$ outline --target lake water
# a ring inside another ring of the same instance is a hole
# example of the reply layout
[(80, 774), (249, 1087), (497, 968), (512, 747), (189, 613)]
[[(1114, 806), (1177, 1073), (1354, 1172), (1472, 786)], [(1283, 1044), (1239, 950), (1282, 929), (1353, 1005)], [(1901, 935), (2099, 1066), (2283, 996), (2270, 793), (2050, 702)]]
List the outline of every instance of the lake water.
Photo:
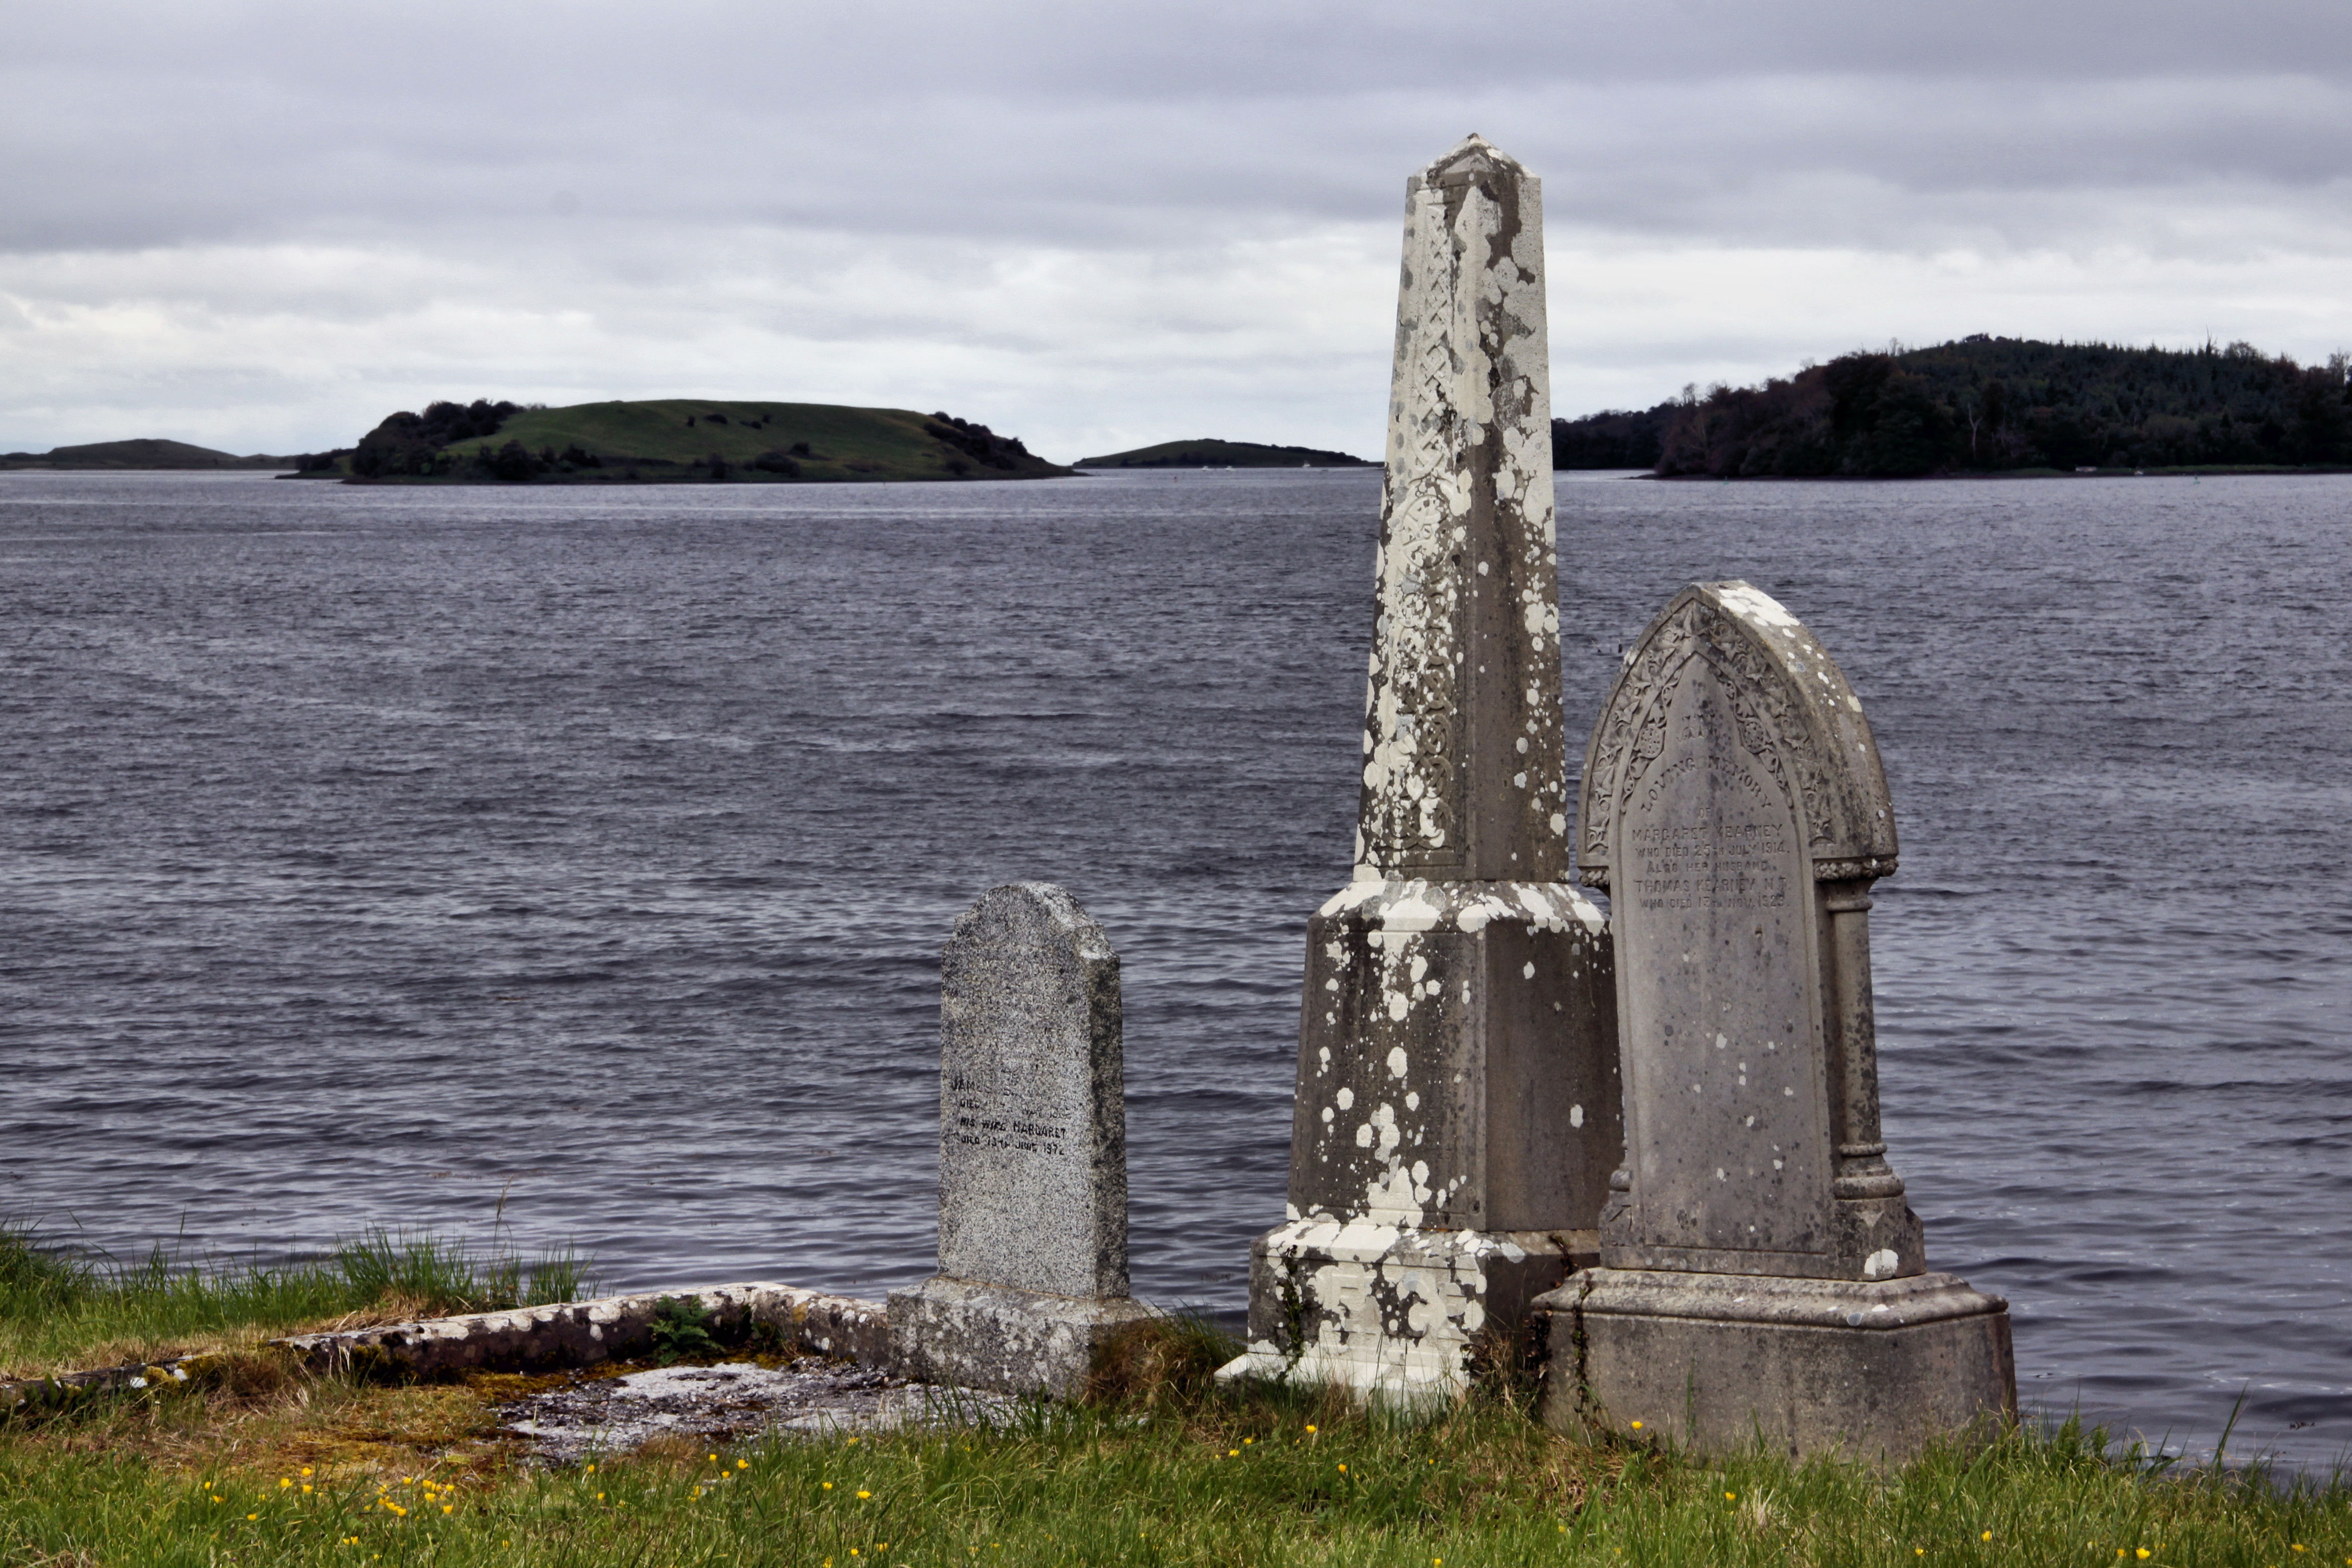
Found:
[[(1281, 1217), (1304, 920), (1349, 874), (1378, 476), (1283, 471), (930, 487), (379, 490), (226, 476), (0, 476), (0, 1211), (117, 1253), (284, 1257), (376, 1225), (583, 1249), (612, 1288), (759, 1278), (870, 1295), (926, 1275), (933, 1258), (937, 952), (959, 909), (1000, 880), (1065, 882), (1109, 931), (1125, 961), (1134, 1270), (1139, 1295), (1237, 1312), (1251, 1236)], [(1873, 915), (1887, 1135), (1939, 1266), (2011, 1299), (2024, 1398), (2203, 1447), (2245, 1395), (2233, 1445), (2325, 1465), (2352, 1448), (2352, 478), (1664, 485), (1562, 476), (1559, 489), (1569, 731), (1588, 729), (1622, 647), (1686, 581), (1746, 576), (1807, 619), (1868, 705), (1900, 814), (1904, 859)]]

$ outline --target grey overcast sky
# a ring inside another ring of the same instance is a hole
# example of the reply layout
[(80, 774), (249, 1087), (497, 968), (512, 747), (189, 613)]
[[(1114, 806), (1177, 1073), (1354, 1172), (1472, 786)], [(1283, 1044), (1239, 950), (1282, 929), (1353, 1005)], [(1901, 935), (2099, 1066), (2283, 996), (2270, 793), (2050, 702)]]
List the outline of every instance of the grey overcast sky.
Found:
[(2179, 345), (2240, 339), (2310, 362), (2352, 345), (2352, 0), (1645, 0), (1641, 4), (1005, 4), (884, 0), (358, 5), (284, 0), (16, 3), (0, 74), (0, 451), (152, 434), (249, 452), (346, 446), (387, 412), (439, 397), (730, 396), (948, 408), (1058, 458), (1199, 434), (1379, 452), (1405, 174), (1475, 128), (1544, 176), (1556, 410), (1646, 405), (1693, 382), (1748, 382), (1858, 346), (1991, 333)]

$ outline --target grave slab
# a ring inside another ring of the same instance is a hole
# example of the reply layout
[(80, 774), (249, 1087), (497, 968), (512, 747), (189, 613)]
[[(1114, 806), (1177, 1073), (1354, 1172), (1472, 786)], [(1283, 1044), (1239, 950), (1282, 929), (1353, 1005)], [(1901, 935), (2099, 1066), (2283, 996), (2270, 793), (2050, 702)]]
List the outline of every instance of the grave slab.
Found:
[(1927, 1268), (1922, 1232), (1881, 1140), (1867, 920), (1869, 886), (1898, 865), (1893, 807), (1861, 702), (1820, 643), (1783, 606), (1743, 581), (1688, 587), (1651, 624), (1622, 668), (1587, 748), (1578, 854), (1586, 880), (1611, 891), (1627, 1151), (1601, 1221), (1601, 1265), (1537, 1303), (1553, 1315), (1547, 1418), (1564, 1427), (1592, 1421), (1678, 1433), (1704, 1447), (1761, 1439), (1798, 1455), (1834, 1448), (1884, 1460), (2015, 1408), (2005, 1303)]
[(1069, 1395), (1081, 1384), (1099, 1347), (1122, 1326), (1153, 1315), (1129, 1296), (1122, 1023), (1118, 957), (1103, 931), (1064, 889), (1040, 882), (995, 888), (961, 916), (942, 957), (940, 1273), (915, 1289), (890, 1294), (887, 1317), (893, 1369), (906, 1378), (1006, 1393)]

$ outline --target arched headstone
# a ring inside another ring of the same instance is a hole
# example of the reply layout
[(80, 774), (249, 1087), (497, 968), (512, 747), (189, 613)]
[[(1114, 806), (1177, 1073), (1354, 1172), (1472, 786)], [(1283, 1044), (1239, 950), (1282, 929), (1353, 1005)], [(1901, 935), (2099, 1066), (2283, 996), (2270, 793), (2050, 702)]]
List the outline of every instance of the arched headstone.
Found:
[(1870, 884), (1896, 869), (1897, 842), (1885, 777), (1859, 700), (1821, 644), (1775, 600), (1743, 582), (1688, 587), (1654, 621), (1630, 656), (1592, 733), (1582, 782), (1577, 855), (1586, 880), (1611, 894), (1627, 1151), (1601, 1223), (1601, 1266), (1552, 1294), (1556, 1374), (1547, 1411), (1560, 1425), (1598, 1416), (1709, 1447), (1740, 1447), (1760, 1431), (1798, 1453), (1836, 1447), (1877, 1456), (1907, 1454), (1928, 1436), (2014, 1409), (2006, 1304), (1926, 1268), (1922, 1232), (1880, 1138), (1867, 920)]

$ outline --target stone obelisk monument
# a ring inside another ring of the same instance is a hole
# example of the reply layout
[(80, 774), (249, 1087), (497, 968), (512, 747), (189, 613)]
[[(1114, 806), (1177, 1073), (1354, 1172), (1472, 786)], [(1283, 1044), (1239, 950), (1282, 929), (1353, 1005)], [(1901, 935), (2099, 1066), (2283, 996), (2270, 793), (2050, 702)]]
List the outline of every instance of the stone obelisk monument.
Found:
[(1579, 863), (1611, 895), (1625, 1082), (1627, 1158), (1601, 1221), (1601, 1268), (1581, 1272), (1538, 1304), (1553, 1314), (1545, 1417), (1563, 1429), (1592, 1422), (1720, 1452), (1763, 1441), (1794, 1456), (1832, 1449), (1874, 1460), (1906, 1458), (1931, 1438), (2006, 1420), (2016, 1402), (2006, 1303), (1926, 1267), (1922, 1231), (1881, 1140), (1867, 917), (1870, 886), (1897, 866), (1894, 811), (1863, 706), (1819, 641), (1780, 604), (1743, 581), (1690, 586), (1651, 624), (1621, 673), (1591, 738), (1582, 777)]
[(1408, 1398), (1459, 1388), (1475, 1340), (1524, 1320), (1529, 1301), (1596, 1249), (1596, 1223), (1622, 1145), (1611, 942), (1599, 910), (1570, 885), (1539, 182), (1475, 134), (1409, 179), (1353, 881), (1309, 921), (1287, 1218), (1253, 1248), (1249, 1352), (1225, 1373), (1339, 1382), (1367, 1394)]

